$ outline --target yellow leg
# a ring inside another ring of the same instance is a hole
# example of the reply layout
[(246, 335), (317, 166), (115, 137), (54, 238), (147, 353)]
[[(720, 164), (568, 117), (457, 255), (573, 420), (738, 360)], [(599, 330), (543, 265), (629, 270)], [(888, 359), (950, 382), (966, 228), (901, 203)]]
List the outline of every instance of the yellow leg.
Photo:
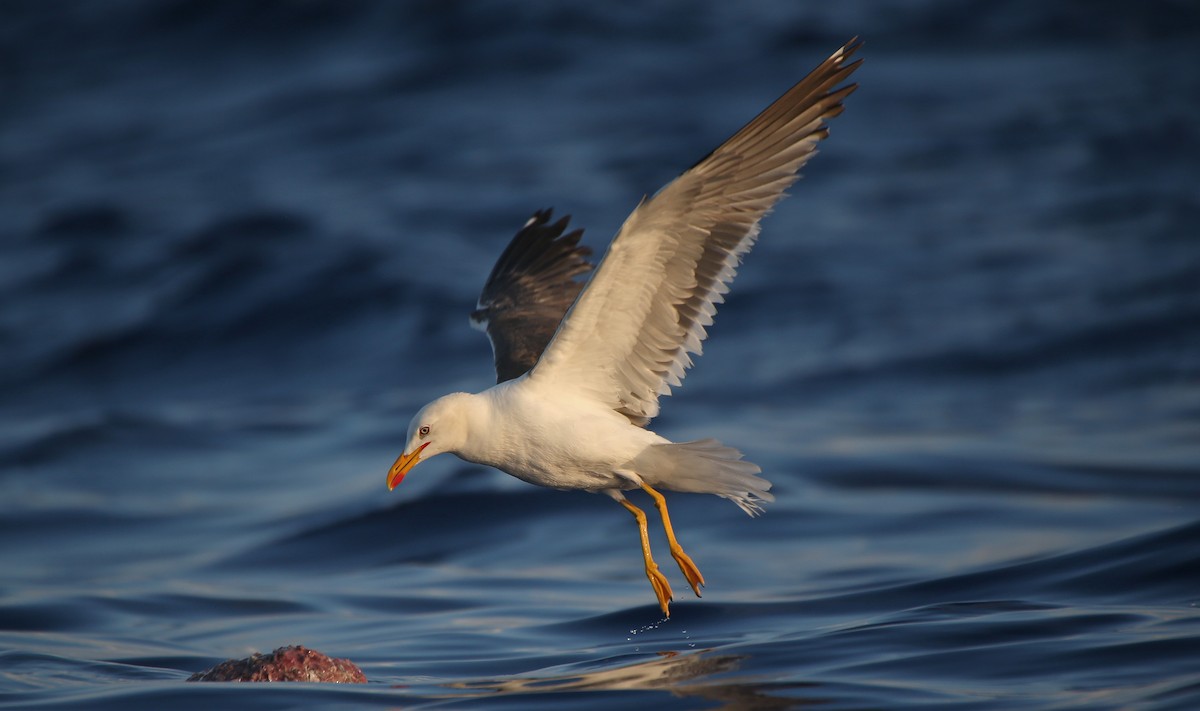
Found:
[(669, 603), (674, 596), (667, 580), (660, 571), (651, 554), (645, 513), (627, 500), (622, 498), (617, 501), (633, 514), (638, 523), (645, 565), (645, 571), (657, 597), (661, 608), (665, 616), (669, 617)]
[(654, 500), (662, 520), (672, 556), (678, 564), (695, 594), (700, 597), (699, 587), (704, 585), (704, 578), (690, 557), (685, 553), (675, 537), (669, 517), (665, 499), (660, 493), (643, 482), (640, 487), (647, 492)]

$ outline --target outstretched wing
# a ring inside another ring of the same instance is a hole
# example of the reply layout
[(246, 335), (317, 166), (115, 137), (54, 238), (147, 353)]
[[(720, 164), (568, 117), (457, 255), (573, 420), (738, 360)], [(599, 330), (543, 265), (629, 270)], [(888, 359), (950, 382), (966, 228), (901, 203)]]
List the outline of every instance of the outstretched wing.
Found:
[(481, 292), (476, 309), (470, 316), (472, 325), (487, 334), (492, 345), (498, 383), (518, 377), (533, 367), (583, 286), (574, 278), (592, 270), (592, 265), (587, 259), (592, 250), (577, 245), (583, 232), (581, 228), (564, 234), (570, 218), (566, 216), (551, 224), (552, 209), (537, 211), (515, 236), (498, 259)]
[(853, 39), (704, 159), (636, 208), (625, 222), (582, 294), (576, 301), (530, 377), (551, 382), (557, 387), (580, 389), (608, 403), (635, 424), (644, 425), (659, 412), (659, 397), (679, 385), (701, 343), (744, 253), (750, 249), (759, 233), (759, 222), (781, 198), (827, 133), (826, 122), (843, 111), (842, 102), (857, 86), (838, 87), (861, 62), (847, 63), (861, 43)]

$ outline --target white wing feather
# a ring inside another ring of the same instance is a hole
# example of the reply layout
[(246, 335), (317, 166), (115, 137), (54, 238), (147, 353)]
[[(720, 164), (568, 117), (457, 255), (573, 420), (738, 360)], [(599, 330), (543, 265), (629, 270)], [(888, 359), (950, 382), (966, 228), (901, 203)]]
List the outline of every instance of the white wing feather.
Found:
[(582, 390), (643, 426), (659, 412), (659, 397), (680, 385), (694, 354), (699, 354), (717, 308), (742, 258), (757, 238), (760, 220), (779, 201), (826, 134), (825, 122), (842, 111), (842, 101), (856, 85), (835, 89), (860, 63), (846, 63), (859, 44), (852, 40), (702, 161), (638, 206), (624, 223), (592, 277), (574, 303), (529, 377), (566, 389)]

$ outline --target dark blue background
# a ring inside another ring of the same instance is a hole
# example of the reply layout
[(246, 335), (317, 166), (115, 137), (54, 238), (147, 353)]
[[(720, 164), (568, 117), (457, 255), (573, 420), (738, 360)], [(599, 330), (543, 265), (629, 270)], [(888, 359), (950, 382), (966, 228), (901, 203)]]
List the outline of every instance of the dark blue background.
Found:
[[(1200, 13), (1193, 2), (896, 1), (868, 3), (238, 2), (131, 1), (0, 4), (0, 708), (164, 708), (339, 706), (771, 708), (818, 701), (830, 708), (1196, 707), (1200, 699), (1200, 56)], [(767, 222), (684, 389), (667, 401), (654, 429), (675, 440), (713, 435), (745, 451), (775, 483), (779, 501), (755, 521), (716, 497), (671, 496), (676, 529), (710, 582), (703, 600), (681, 599), (663, 624), (642, 570), (633, 521), (607, 498), (542, 490), (445, 457), (423, 465), (390, 495), (383, 483), (412, 413), (433, 396), (490, 384), (490, 348), (466, 323), (483, 278), (506, 241), (537, 207), (570, 213), (599, 252), (638, 200), (689, 166), (854, 34), (866, 39), (858, 90), (791, 198)], [(359, 663), (373, 683), (361, 688), (189, 685), (183, 678), (218, 661), (297, 642)]]

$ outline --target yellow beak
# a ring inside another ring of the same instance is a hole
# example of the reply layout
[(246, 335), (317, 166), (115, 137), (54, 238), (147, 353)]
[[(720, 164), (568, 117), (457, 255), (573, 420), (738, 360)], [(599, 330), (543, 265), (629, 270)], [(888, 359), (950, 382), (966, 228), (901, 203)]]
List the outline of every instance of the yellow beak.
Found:
[(399, 485), (406, 475), (420, 460), (420, 452), (428, 446), (429, 442), (425, 442), (418, 447), (413, 452), (403, 454), (399, 456), (391, 468), (388, 475), (387, 484), (389, 491)]

